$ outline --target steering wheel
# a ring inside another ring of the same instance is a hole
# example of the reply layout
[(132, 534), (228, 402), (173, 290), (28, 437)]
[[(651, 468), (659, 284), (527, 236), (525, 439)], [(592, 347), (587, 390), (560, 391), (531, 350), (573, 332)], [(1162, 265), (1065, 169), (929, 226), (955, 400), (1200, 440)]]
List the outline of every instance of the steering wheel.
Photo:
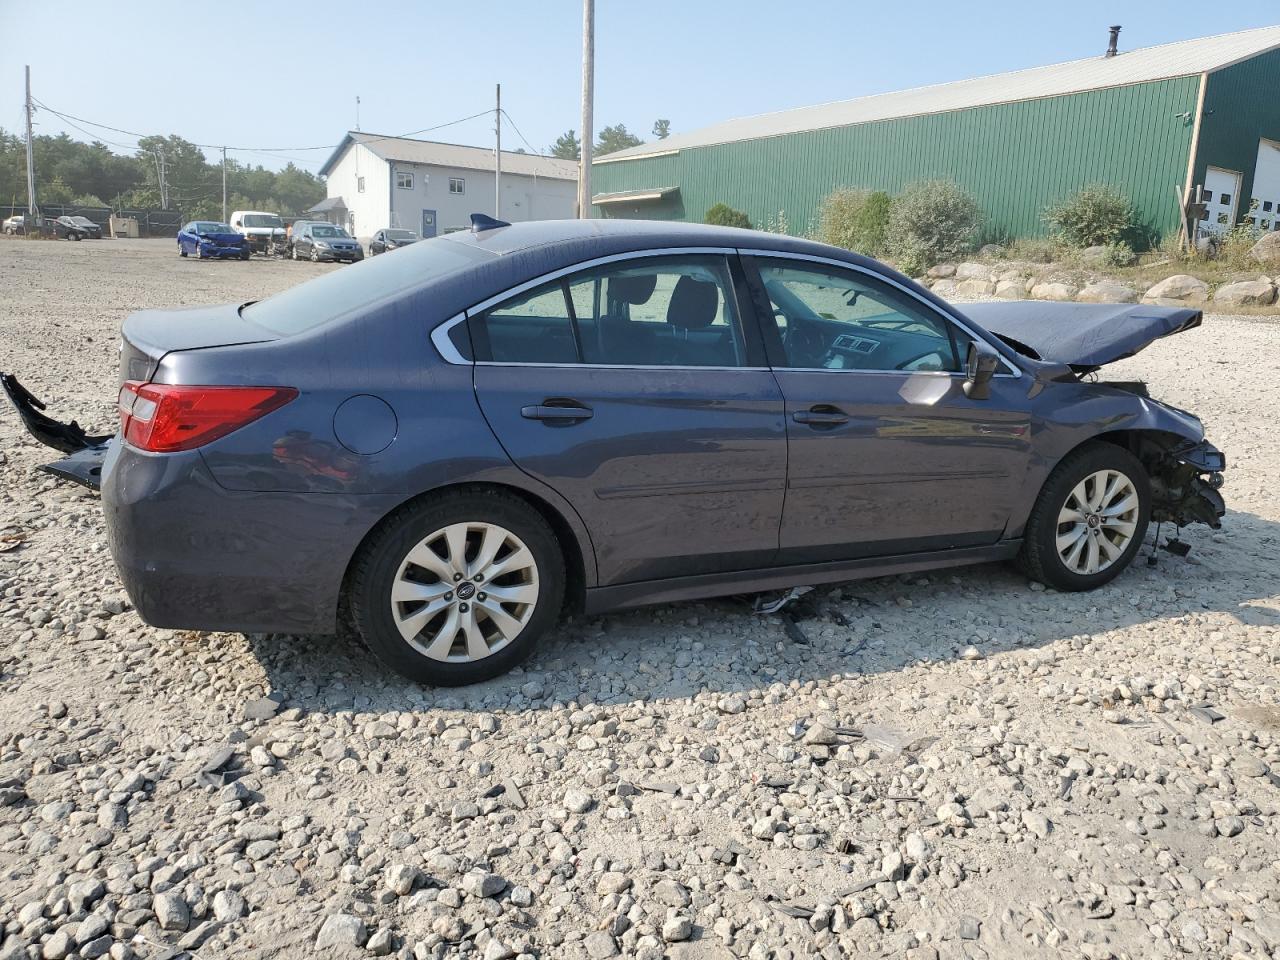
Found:
[(786, 354), (793, 364), (808, 366), (820, 365), (826, 354), (825, 345), (819, 332), (809, 328), (802, 322), (797, 322), (791, 318), (787, 318), (788, 322), (782, 339)]

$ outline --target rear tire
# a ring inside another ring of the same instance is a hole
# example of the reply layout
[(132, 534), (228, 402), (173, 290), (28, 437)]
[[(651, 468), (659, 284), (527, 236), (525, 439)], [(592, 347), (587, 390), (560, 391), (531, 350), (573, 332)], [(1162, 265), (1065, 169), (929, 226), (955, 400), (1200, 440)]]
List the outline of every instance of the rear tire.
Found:
[(1030, 577), (1062, 591), (1093, 590), (1113, 580), (1132, 562), (1144, 540), (1151, 509), (1150, 481), (1143, 465), (1125, 449), (1109, 442), (1093, 441), (1068, 454), (1050, 474), (1029, 516), (1017, 564)]
[(557, 621), (563, 601), (565, 577), (564, 557), (551, 527), (536, 510), (515, 496), (498, 492), (445, 492), (407, 505), (385, 519), (356, 558), (347, 586), (353, 622), (362, 639), (382, 662), (410, 680), (432, 685), (455, 686), (485, 681), (508, 671), (531, 655), (539, 636)]

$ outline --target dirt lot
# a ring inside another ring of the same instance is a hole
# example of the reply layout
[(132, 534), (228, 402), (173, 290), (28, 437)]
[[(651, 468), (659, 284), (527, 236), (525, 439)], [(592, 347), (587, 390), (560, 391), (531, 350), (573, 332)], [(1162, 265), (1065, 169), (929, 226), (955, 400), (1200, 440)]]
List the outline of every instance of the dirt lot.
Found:
[[(1199, 330), (1159, 343), (1111, 372), (1150, 380), (1153, 394), (1200, 414), (1230, 461), (1224, 531), (1190, 530), (1191, 556), (1140, 564), (1096, 594), (1060, 596), (997, 566), (820, 588), (799, 609), (798, 631), (735, 600), (664, 607), (563, 624), (524, 670), (478, 687), (448, 692), (414, 687), (381, 670), (348, 638), (203, 634), (147, 628), (130, 609), (109, 560), (96, 497), (35, 471), (52, 453), (28, 440), (7, 409), (0, 421), (0, 960), (111, 956), (230, 958), (394, 955), (402, 957), (911, 957), (1280, 957), (1280, 325), (1270, 320), (1211, 316)], [(133, 309), (261, 297), (335, 267), (287, 262), (190, 262), (159, 241), (40, 243), (0, 239), (0, 370), (15, 370), (53, 412), (98, 427), (113, 423), (118, 324)]]

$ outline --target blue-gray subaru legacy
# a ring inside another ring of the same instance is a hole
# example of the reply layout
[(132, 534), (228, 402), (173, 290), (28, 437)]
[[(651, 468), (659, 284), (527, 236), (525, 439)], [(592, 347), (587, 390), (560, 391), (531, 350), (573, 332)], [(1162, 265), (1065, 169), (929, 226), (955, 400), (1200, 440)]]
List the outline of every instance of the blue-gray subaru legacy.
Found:
[(452, 686), (490, 678), (521, 662), (564, 609), (594, 611), (1013, 558), (1033, 578), (1063, 591), (1095, 588), (1118, 576), (1140, 550), (1149, 522), (1220, 526), (1223, 459), (1194, 415), (1149, 397), (1142, 383), (1097, 380), (1097, 369), (1200, 322), (1199, 310), (1173, 307), (1010, 302), (954, 306), (882, 264), (840, 249), (780, 235), (688, 224), (598, 220), (506, 224), (476, 215), (473, 230), (430, 239), (248, 304), (137, 312), (123, 323), (118, 433), (101, 437), (50, 417), (11, 375), (4, 386), (33, 434), (71, 455), (48, 469), (101, 489), (111, 551), (139, 615), (155, 626), (258, 632), (333, 632), (346, 611), (368, 646), (390, 667), (415, 680)]

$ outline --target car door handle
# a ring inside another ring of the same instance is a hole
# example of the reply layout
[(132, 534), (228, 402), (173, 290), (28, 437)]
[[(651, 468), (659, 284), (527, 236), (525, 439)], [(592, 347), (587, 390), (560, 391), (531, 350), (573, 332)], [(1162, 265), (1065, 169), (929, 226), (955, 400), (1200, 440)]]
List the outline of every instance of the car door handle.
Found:
[(592, 409), (582, 405), (568, 405), (540, 404), (538, 405), (526, 405), (521, 408), (521, 416), (526, 419), (546, 421), (560, 421), (575, 422), (590, 419), (595, 415)]
[(832, 426), (844, 424), (849, 422), (849, 417), (837, 408), (828, 406), (819, 406), (806, 411), (795, 412), (791, 417), (795, 422), (815, 426)]

